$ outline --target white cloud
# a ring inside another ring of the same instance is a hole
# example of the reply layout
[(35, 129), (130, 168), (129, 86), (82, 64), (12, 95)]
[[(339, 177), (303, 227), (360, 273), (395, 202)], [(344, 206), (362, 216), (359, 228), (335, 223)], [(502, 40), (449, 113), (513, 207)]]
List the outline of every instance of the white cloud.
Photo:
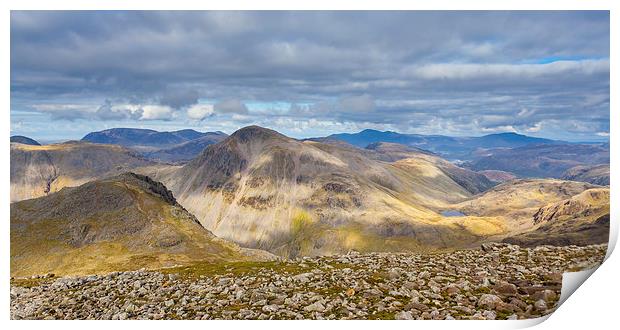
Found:
[(169, 120), (173, 118), (173, 110), (170, 106), (156, 105), (145, 105), (141, 107), (142, 111), (142, 115), (139, 120)]
[(238, 114), (232, 114), (231, 119), (235, 121), (243, 124), (244, 123), (249, 123), (253, 121), (254, 119), (254, 117), (248, 115)]
[(536, 78), (551, 75), (576, 74), (589, 75), (599, 73), (604, 73), (609, 71), (609, 60), (585, 60), (581, 61), (560, 61), (544, 64), (479, 64), (469, 63), (465, 64), (451, 63), (430, 64), (421, 66), (410, 67), (404, 70), (406, 73), (414, 77), (431, 80), (442, 79), (446, 79), (463, 80), (481, 78)]
[(543, 127), (542, 122), (537, 122), (532, 126), (525, 129), (526, 132), (531, 133), (535, 133), (541, 131), (541, 130)]
[(210, 116), (214, 113), (214, 106), (211, 104), (194, 104), (187, 109), (187, 116), (191, 119), (198, 120), (202, 120)]
[(92, 105), (84, 104), (36, 104), (32, 106), (37, 110), (42, 111), (54, 111), (71, 110), (83, 112), (88, 112), (93, 110)]
[(90, 117), (97, 110), (97, 106), (89, 104), (34, 104), (33, 107), (36, 110), (40, 112), (49, 114), (53, 120), (67, 120), (72, 121), (78, 119), (82, 119)]
[(138, 120), (170, 120), (175, 118), (175, 114), (171, 106), (147, 104), (112, 104), (107, 100), (103, 105), (89, 104), (37, 104), (32, 107), (40, 112), (50, 114), (53, 120), (67, 120), (71, 121), (79, 119), (90, 119), (107, 121), (112, 120), (125, 120), (129, 119)]
[(536, 110), (532, 109), (523, 108), (518, 112), (517, 116), (520, 117), (529, 117), (536, 113)]

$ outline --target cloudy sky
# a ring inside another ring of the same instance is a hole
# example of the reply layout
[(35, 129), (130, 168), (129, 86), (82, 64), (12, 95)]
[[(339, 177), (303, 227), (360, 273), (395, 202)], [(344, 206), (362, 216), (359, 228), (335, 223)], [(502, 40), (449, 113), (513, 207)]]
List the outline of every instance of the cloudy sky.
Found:
[(609, 12), (93, 12), (35, 12), (11, 11), (11, 134), (25, 135), (42, 140), (75, 139), (93, 131), (114, 127), (136, 127), (170, 130), (192, 128), (203, 131), (220, 130), (229, 133), (250, 123), (268, 127), (294, 137), (320, 136), (336, 132), (354, 132), (367, 128), (411, 133), (471, 136), (508, 131), (567, 140), (608, 140), (609, 130)]

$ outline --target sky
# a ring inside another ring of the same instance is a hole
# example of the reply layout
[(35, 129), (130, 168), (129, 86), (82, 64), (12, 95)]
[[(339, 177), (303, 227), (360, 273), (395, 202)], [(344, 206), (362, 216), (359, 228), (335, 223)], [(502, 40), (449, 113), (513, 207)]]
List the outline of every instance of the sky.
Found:
[(536, 12), (512, 11), (459, 12), (409, 11), (355, 12), (147, 11), (44, 11), (11, 11), (11, 135), (24, 135), (44, 141), (82, 138), (86, 133), (114, 127), (149, 128), (159, 130), (193, 129), (231, 133), (244, 126), (257, 124), (297, 138), (359, 131), (368, 128), (406, 133), (472, 136), (508, 132), (572, 141), (608, 141), (610, 124), (609, 12), (605, 11), (554, 11)]

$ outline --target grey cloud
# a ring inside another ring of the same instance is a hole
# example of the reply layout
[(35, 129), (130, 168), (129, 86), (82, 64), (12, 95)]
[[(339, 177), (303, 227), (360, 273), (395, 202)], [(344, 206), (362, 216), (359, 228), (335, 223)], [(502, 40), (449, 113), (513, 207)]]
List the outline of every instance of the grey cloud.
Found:
[(224, 100), (219, 102), (214, 105), (214, 109), (216, 112), (223, 113), (245, 114), (249, 113), (248, 112), (247, 106), (242, 102), (238, 100), (234, 99)]
[(37, 104), (33, 105), (33, 109), (42, 113), (49, 115), (52, 120), (61, 120), (74, 121), (80, 119), (87, 119), (92, 117), (92, 109), (89, 105), (75, 104)]
[(349, 112), (360, 113), (365, 113), (374, 111), (376, 109), (376, 105), (374, 100), (371, 96), (367, 95), (362, 95), (360, 96), (350, 96), (341, 98), (338, 103), (338, 107), (340, 111)]
[(177, 90), (173, 91), (166, 91), (160, 96), (159, 103), (163, 105), (167, 105), (173, 108), (178, 109), (185, 107), (190, 106), (197, 103), (200, 95), (197, 91), (193, 90)]
[(82, 112), (78, 112), (74, 110), (58, 110), (54, 111), (51, 111), (47, 112), (50, 116), (52, 120), (61, 120), (74, 121), (80, 119), (87, 119), (91, 117), (87, 114)]
[[(139, 120), (183, 120), (187, 109), (202, 99), (221, 101), (215, 105), (216, 118), (230, 120), (229, 128), (251, 118), (255, 121), (308, 122), (313, 118), (336, 129), (352, 129), (359, 126), (396, 127), (404, 131), (452, 132), (473, 134), (506, 126), (530, 128), (542, 123), (540, 134), (561, 134), (570, 128), (569, 119), (589, 123), (592, 135), (609, 127), (609, 11), (485, 12), (404, 12), (183, 12), (11, 11), (11, 103), (24, 109), (43, 102), (97, 104), (101, 99), (123, 100), (115, 103), (147, 104), (160, 106), (130, 112), (97, 106), (91, 110), (95, 115), (64, 109), (49, 113), (56, 119)], [(288, 102), (295, 105), (286, 113), (255, 115), (243, 103), (252, 101), (267, 102)], [(533, 112), (526, 116), (517, 116), (524, 108)], [(192, 112), (193, 117), (205, 118), (200, 113)]]
[(98, 119), (105, 120), (121, 120), (129, 118), (128, 114), (125, 112), (116, 111), (112, 111), (112, 106), (110, 102), (111, 101), (106, 100), (104, 104), (99, 107), (95, 113), (95, 115)]

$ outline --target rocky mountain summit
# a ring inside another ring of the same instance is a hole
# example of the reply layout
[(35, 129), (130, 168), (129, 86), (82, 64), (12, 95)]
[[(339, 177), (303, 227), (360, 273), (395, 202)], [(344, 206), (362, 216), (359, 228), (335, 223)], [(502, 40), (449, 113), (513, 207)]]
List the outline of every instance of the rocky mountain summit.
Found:
[(439, 254), (379, 253), (360, 254), (355, 251), (345, 255), (308, 257), (287, 261), (230, 263), (219, 264), (207, 263), (150, 271), (117, 272), (101, 275), (56, 278), (51, 274), (11, 280), (11, 319), (520, 319), (540, 317), (553, 311), (559, 298), (563, 272), (591, 268), (602, 262), (608, 245), (522, 248), (515, 245), (489, 243), (480, 248)]

